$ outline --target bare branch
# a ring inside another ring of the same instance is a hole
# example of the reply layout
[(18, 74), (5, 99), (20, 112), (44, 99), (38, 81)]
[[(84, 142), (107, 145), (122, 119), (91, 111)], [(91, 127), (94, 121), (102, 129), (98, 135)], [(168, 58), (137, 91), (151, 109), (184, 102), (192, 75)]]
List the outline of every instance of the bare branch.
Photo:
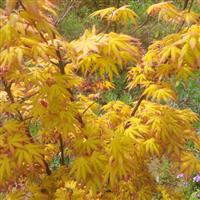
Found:
[(87, 110), (93, 106), (96, 102), (92, 102), (82, 113), (83, 116), (87, 111)]
[(68, 6), (67, 4), (64, 12), (62, 16), (55, 22), (55, 26), (58, 26), (68, 14), (74, 6), (76, 2), (76, 0), (72, 0), (69, 4)]

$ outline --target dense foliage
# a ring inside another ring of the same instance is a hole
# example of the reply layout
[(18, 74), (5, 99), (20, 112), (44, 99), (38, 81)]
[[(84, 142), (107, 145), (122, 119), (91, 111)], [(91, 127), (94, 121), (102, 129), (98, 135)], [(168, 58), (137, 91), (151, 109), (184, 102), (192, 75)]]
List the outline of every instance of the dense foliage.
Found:
[[(54, 199), (58, 200), (75, 199), (123, 199), (146, 200), (157, 199), (170, 200), (192, 198), (198, 198), (198, 188), (200, 165), (199, 155), (200, 139), (198, 132), (198, 114), (193, 111), (199, 112), (199, 95), (200, 37), (199, 14), (191, 9), (194, 2), (196, 6), (199, 1), (184, 1), (183, 7), (179, 1), (172, 2), (148, 1), (145, 18), (139, 26), (137, 10), (133, 11), (137, 4), (132, 1), (73, 1), (45, 0), (36, 1), (28, 0), (7, 0), (4, 8), (0, 10), (0, 121), (0, 190), (1, 198), (10, 200), (27, 199)], [(154, 21), (158, 16), (160, 24), (165, 23), (171, 24), (170, 32), (160, 33), (150, 37), (161, 40), (152, 41), (142, 40), (141, 35), (137, 38), (147, 23)], [(183, 185), (192, 181), (190, 189), (186, 191)], [(78, 18), (83, 24), (73, 29)], [(72, 24), (71, 29), (65, 29), (65, 24)], [(80, 9), (79, 14), (74, 10), (70, 13), (73, 8)], [(88, 15), (81, 20), (81, 15)], [(66, 35), (70, 32), (75, 35)], [(130, 2), (130, 6), (124, 5)]]

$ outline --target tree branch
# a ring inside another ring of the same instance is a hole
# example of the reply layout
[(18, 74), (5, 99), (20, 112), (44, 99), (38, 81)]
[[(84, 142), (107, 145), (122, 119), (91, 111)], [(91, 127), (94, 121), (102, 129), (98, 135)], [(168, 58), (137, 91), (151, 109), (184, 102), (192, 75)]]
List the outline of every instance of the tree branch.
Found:
[(92, 102), (82, 113), (83, 116), (87, 111), (87, 110), (93, 106), (96, 102)]
[(61, 134), (59, 134), (59, 138), (60, 146), (61, 157), (60, 164), (63, 165), (64, 165), (64, 150), (63, 139)]
[[(178, 30), (177, 31), (178, 34), (179, 30), (180, 32), (183, 27), (185, 23), (185, 21), (184, 19), (180, 26)], [(187, 7), (189, 2), (189, 0), (185, 0), (183, 9), (184, 11)], [(190, 7), (189, 5), (188, 14), (191, 10), (192, 6), (194, 2), (194, 0), (191, 0)]]
[(139, 26), (138, 27), (138, 28), (133, 31), (132, 34), (134, 34), (135, 33), (147, 24), (150, 18), (150, 16), (148, 15), (145, 21)]
[(191, 1), (188, 11), (189, 13), (191, 11), (193, 3), (194, 3), (194, 0), (191, 0)]
[(133, 117), (138, 109), (141, 103), (145, 98), (145, 95), (141, 95), (141, 96), (138, 101), (136, 105), (131, 114), (131, 117)]
[[(141, 96), (138, 101), (136, 105), (131, 113), (131, 117), (133, 117), (137, 111), (141, 103), (145, 98), (145, 95), (141, 95)], [(125, 129), (129, 128), (131, 124), (129, 121), (125, 124), (124, 129)]]
[(28, 96), (22, 98), (17, 101), (20, 103), (22, 103), (32, 97), (38, 94), (40, 92), (36, 92)]
[(186, 0), (184, 1), (183, 10), (185, 10), (187, 8), (189, 1), (190, 0)]
[(63, 14), (55, 23), (55, 27), (56, 26), (60, 25), (58, 24), (61, 23), (68, 14), (72, 8), (73, 8), (76, 1), (77, 0), (72, 0), (70, 5), (69, 6), (67, 5)]
[(117, 0), (117, 2), (116, 7), (119, 8), (120, 6), (120, 0)]
[[(11, 90), (12, 82), (9, 84), (7, 84), (5, 80), (2, 77), (2, 82), (4, 86), (5, 92), (7, 93), (11, 103), (15, 103), (15, 101)], [(47, 175), (50, 175), (51, 173), (51, 171), (47, 163), (44, 159), (43, 157), (43, 162), (45, 166)], [(26, 127), (26, 134), (32, 143), (35, 143), (33, 139), (31, 133), (30, 135), (29, 129), (30, 128)], [(18, 116), (20, 121), (23, 122), (24, 120), (24, 119), (20, 111), (17, 108), (16, 112), (17, 110)]]
[(4, 89), (8, 96), (11, 103), (12, 103), (16, 102), (14, 100), (14, 98), (11, 91), (12, 82), (9, 84), (7, 84), (5, 80), (2, 78), (2, 82), (4, 87)]

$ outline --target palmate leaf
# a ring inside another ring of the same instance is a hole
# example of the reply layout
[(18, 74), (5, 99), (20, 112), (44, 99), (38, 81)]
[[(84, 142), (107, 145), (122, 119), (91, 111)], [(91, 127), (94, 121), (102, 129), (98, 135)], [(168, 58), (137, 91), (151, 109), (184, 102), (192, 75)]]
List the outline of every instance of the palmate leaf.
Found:
[(118, 175), (118, 171), (117, 167), (109, 165), (106, 165), (105, 169), (104, 182), (106, 183), (110, 183), (108, 184), (112, 187), (116, 184), (118, 180), (118, 176), (116, 175)]
[(159, 17), (169, 21), (172, 20), (180, 22), (182, 20), (181, 18), (180, 11), (179, 13), (177, 9), (173, 3), (169, 1), (167, 2), (163, 2), (155, 4), (151, 6), (147, 9), (147, 14), (150, 15), (154, 15), (159, 14)]
[(7, 143), (8, 147), (11, 152), (14, 152), (15, 148), (23, 148), (24, 143), (28, 143), (29, 141), (29, 139), (25, 136), (21, 134), (14, 134), (16, 135), (9, 136), (7, 139)]
[(15, 153), (15, 157), (17, 161), (17, 164), (20, 166), (24, 164), (24, 163), (31, 164), (36, 163), (36, 162), (42, 165), (43, 165), (43, 159), (42, 154), (43, 150), (40, 145), (34, 144), (30, 144), (32, 143), (24, 145), (23, 146), (22, 148), (18, 148)]
[(135, 25), (137, 25), (136, 18), (137, 18), (137, 14), (132, 10), (127, 7), (129, 6), (123, 6), (119, 8), (112, 7), (96, 11), (89, 16), (93, 17), (96, 16), (100, 16), (100, 19), (104, 19), (108, 21), (118, 22), (124, 25), (127, 25), (129, 21), (130, 22), (131, 22)]
[(137, 15), (137, 14), (127, 6), (123, 6), (119, 8), (113, 12), (112, 21), (118, 22), (124, 25), (124, 24), (127, 25), (129, 21), (130, 22), (133, 23), (136, 27), (137, 23), (136, 21)]
[(86, 57), (81, 60), (79, 64), (81, 68), (83, 74), (85, 74), (85, 76), (90, 76), (95, 73), (97, 74), (98, 73), (101, 78), (105, 80), (106, 75), (108, 74), (109, 79), (112, 80), (114, 74), (119, 76), (118, 67), (116, 63), (112, 58), (98, 55), (99, 54), (91, 54), (91, 55)]
[(142, 67), (140, 66), (135, 66), (137, 67), (133, 67), (129, 70), (128, 74), (128, 78), (129, 82), (127, 87), (130, 89), (133, 89), (138, 86), (144, 87), (149, 85), (150, 83), (150, 82), (147, 78), (146, 74), (143, 71)]
[(93, 152), (93, 153), (90, 158), (91, 167), (93, 168), (94, 172), (99, 173), (101, 171), (103, 171), (105, 165), (106, 159), (106, 157), (104, 155), (97, 152)]
[(114, 10), (115, 12), (116, 8), (115, 7), (111, 7), (109, 8), (103, 9), (96, 11), (89, 16), (93, 17), (96, 16), (100, 16), (100, 19), (109, 19), (109, 18), (112, 14)]
[(159, 156), (160, 155), (159, 148), (160, 150), (160, 145), (158, 144), (154, 138), (153, 138), (146, 140), (143, 144), (144, 149), (146, 152), (152, 154), (150, 155), (155, 155), (155, 154)]
[(92, 151), (97, 150), (100, 145), (100, 144), (99, 140), (91, 138), (85, 139), (87, 138), (82, 138), (84, 139), (76, 139), (78, 140), (74, 143), (76, 144), (74, 145), (76, 150), (81, 153), (86, 153), (86, 152), (90, 154)]
[(78, 68), (80, 68), (82, 72), (85, 76), (90, 76), (97, 72), (103, 80), (108, 75), (111, 80), (114, 75), (118, 75), (120, 70), (126, 67), (127, 63), (134, 63), (138, 62), (141, 58), (141, 54), (138, 47), (135, 43), (135, 39), (127, 35), (123, 34), (117, 34), (113, 32), (106, 34), (96, 34), (95, 28), (91, 31), (86, 31), (82, 37), (78, 40), (72, 42), (72, 44), (76, 50), (79, 55), (77, 59), (78, 64)]
[(3, 125), (3, 128), (6, 132), (11, 133), (16, 132), (20, 129), (22, 128), (22, 124), (21, 124), (15, 120), (10, 120), (6, 121)]
[(23, 191), (17, 190), (16, 191), (9, 193), (6, 195), (6, 200), (23, 200), (25, 195)]
[(152, 98), (152, 100), (160, 101), (163, 100), (166, 102), (169, 100), (175, 100), (175, 95), (176, 95), (174, 91), (168, 86), (170, 85), (164, 85), (152, 84), (146, 88), (144, 92), (144, 96), (145, 94), (147, 98)]
[(194, 24), (198, 23), (199, 21), (199, 17), (200, 15), (199, 14), (192, 11), (188, 12), (186, 11), (182, 13), (183, 17), (184, 18), (186, 23), (188, 26)]
[[(53, 10), (56, 9), (56, 1), (48, 0), (40, 0), (40, 2), (36, 1), (28, 0), (23, 0), (23, 5), (26, 9), (29, 14), (33, 19), (33, 17), (37, 19), (41, 19), (47, 17), (42, 15), (42, 12), (48, 12), (52, 14), (56, 15), (56, 12)], [(17, 2), (16, 0), (7, 0), (7, 9), (9, 12), (9, 13), (14, 9)]]
[(75, 49), (77, 53), (79, 53), (78, 61), (90, 53), (97, 53), (99, 52), (99, 48), (105, 45), (106, 45), (107, 41), (107, 37), (106, 35), (101, 33), (99, 34), (98, 35), (95, 26), (90, 30), (86, 29), (82, 36), (77, 40), (75, 40), (70, 43)]
[(120, 162), (124, 160), (124, 159), (130, 155), (131, 144), (131, 140), (130, 140), (129, 136), (121, 135), (121, 133), (116, 133), (116, 134), (112, 141), (111, 140), (111, 144), (110, 148), (111, 154), (114, 158), (116, 160)]
[(55, 195), (55, 200), (64, 200), (68, 199), (68, 198), (70, 195), (70, 193), (68, 193), (66, 188), (60, 188), (56, 190)]
[(200, 160), (199, 160), (191, 153), (184, 153), (181, 157), (181, 170), (185, 175), (186, 178), (189, 178), (192, 174), (192, 173), (200, 171)]
[(177, 74), (177, 80), (179, 80), (183, 79), (185, 83), (188, 83), (189, 77), (195, 76), (194, 75), (193, 71), (191, 67), (187, 65), (183, 65), (180, 69)]
[(78, 157), (80, 158), (76, 158), (73, 162), (72, 167), (70, 173), (70, 174), (74, 174), (74, 175), (78, 181), (82, 181), (80, 180), (86, 181), (87, 176), (92, 174), (92, 170), (88, 159), (86, 158), (88, 157)]
[(146, 125), (142, 123), (141, 119), (134, 117), (133, 117), (129, 119), (126, 124), (128, 123), (129, 125), (129, 127), (125, 129), (124, 134), (129, 136), (133, 139), (135, 140), (133, 141), (139, 141), (143, 139), (146, 134), (147, 134), (149, 130), (148, 126), (146, 126)]
[(186, 23), (188, 26), (192, 24), (198, 23), (199, 19), (199, 14), (192, 11), (188, 12), (188, 10), (180, 10), (170, 1), (166, 1), (168, 2), (163, 2), (155, 4), (151, 6), (147, 9), (147, 14), (150, 15), (158, 15), (160, 19), (171, 22), (176, 23), (186, 22)]
[(200, 53), (199, 48), (199, 36), (200, 30), (198, 25), (192, 25), (188, 30), (186, 29), (179, 33), (170, 35), (166, 37), (159, 41), (153, 42), (155, 43), (150, 46), (148, 51), (144, 57), (144, 66), (154, 67), (154, 72), (151, 74), (144, 72), (141, 74), (145, 74), (149, 79), (149, 76), (156, 77), (159, 81), (165, 78), (170, 78), (173, 74), (177, 80), (184, 79), (185, 83), (189, 82), (188, 81), (189, 77), (193, 76), (194, 72), (199, 69), (200, 65), (200, 61), (199, 56)]

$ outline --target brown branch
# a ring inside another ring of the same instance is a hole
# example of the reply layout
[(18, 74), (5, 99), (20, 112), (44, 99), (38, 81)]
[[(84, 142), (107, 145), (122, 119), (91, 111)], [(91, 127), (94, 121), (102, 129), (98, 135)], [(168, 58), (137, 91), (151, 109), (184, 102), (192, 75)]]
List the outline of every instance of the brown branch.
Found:
[(88, 109), (92, 107), (96, 102), (94, 102), (90, 104), (82, 113), (83, 116), (88, 110)]
[[(58, 63), (57, 65), (59, 68), (60, 70), (60, 72), (63, 76), (65, 73), (65, 63), (63, 59), (62, 60), (61, 50), (60, 52), (60, 48), (59, 45), (56, 49), (56, 54), (58, 59)], [(64, 148), (63, 139), (61, 134), (59, 134), (60, 151), (61, 153), (61, 162), (60, 160), (61, 165), (64, 165)], [(78, 116), (76, 118), (79, 122), (81, 125), (81, 127), (84, 127), (84, 123), (83, 122), (82, 117), (79, 113)], [(73, 95), (71, 90), (69, 89), (67, 89), (68, 91), (71, 95), (72, 96), (71, 101), (74, 101)], [(53, 34), (53, 38), (56, 39), (56, 36), (54, 32)]]
[(185, 23), (185, 20), (183, 20), (180, 26), (177, 31), (177, 33), (180, 32), (183, 27)]
[(194, 1), (195, 0), (191, 0), (191, 1), (188, 11), (189, 13), (191, 11)]
[(184, 1), (183, 10), (185, 10), (187, 8), (189, 1), (190, 0), (186, 0)]
[(9, 84), (7, 84), (5, 80), (2, 78), (2, 82), (4, 87), (5, 92), (6, 92), (11, 103), (12, 103), (16, 102), (14, 100), (14, 98), (11, 91), (12, 82)]
[[(145, 98), (145, 95), (141, 95), (141, 96), (138, 101), (136, 105), (131, 113), (131, 117), (133, 117), (137, 111), (141, 103)], [(125, 124), (124, 129), (125, 129), (129, 128), (131, 124), (129, 121)]]
[[(107, 33), (107, 32), (111, 26), (112, 25), (112, 21), (108, 21), (108, 22), (106, 26), (107, 27), (104, 27), (97, 32), (97, 34), (101, 33), (102, 32)], [(103, 36), (99, 39), (98, 40), (98, 41), (101, 40)]]
[(25, 121), (35, 118), (32, 116), (26, 118), (24, 118), (23, 121)]
[[(118, 30), (118, 23), (116, 21), (114, 24), (114, 32), (117, 32)], [(116, 6), (117, 10), (120, 6), (120, 0), (117, 0)]]
[[(5, 92), (6, 92), (11, 103), (15, 103), (14, 97), (11, 90), (12, 82), (9, 84), (7, 84), (5, 80), (2, 78), (2, 84), (3, 82)], [(22, 121), (23, 121), (23, 117), (19, 110), (17, 109), (16, 109), (18, 116), (19, 120)]]
[(55, 27), (56, 26), (60, 25), (58, 24), (61, 23), (68, 14), (72, 8), (73, 8), (76, 1), (77, 0), (72, 0), (70, 5), (67, 5), (63, 14), (55, 23)]
[[(55, 49), (58, 60), (58, 64), (55, 65), (60, 69), (60, 72), (63, 76), (65, 73), (65, 63), (62, 58), (61, 52), (60, 51), (60, 47), (59, 46)], [(56, 36), (54, 32), (53, 34), (53, 38), (56, 39)]]
[[(110, 19), (107, 24), (106, 27), (104, 27), (97, 32), (97, 34), (98, 34), (102, 32), (107, 33), (112, 24), (112, 19), (114, 12), (113, 12), (110, 18)], [(97, 40), (97, 42), (100, 41), (103, 37), (105, 35), (101, 35), (103, 36), (101, 37)]]
[(22, 103), (32, 97), (38, 94), (40, 92), (36, 92), (28, 96), (24, 97), (17, 101), (20, 103)]
[(145, 95), (141, 95), (141, 96), (138, 101), (136, 105), (131, 114), (131, 117), (133, 117), (138, 109), (141, 103), (145, 98)]
[[(56, 47), (56, 54), (58, 58), (58, 62), (57, 66), (59, 67), (60, 71), (60, 72), (63, 76), (65, 74), (65, 70), (64, 70), (65, 68), (65, 64), (63, 60), (61, 54), (59, 46), (57, 49)], [(64, 165), (64, 148), (63, 139), (61, 134), (59, 134), (59, 139), (60, 147), (61, 157), (60, 164), (63, 165)], [(54, 32), (53, 35), (54, 39), (56, 39), (56, 36)]]
[(43, 163), (44, 163), (47, 175), (49, 175), (49, 177), (52, 173), (47, 162), (43, 159)]
[(150, 16), (148, 15), (145, 21), (139, 26), (138, 27), (138, 28), (133, 31), (132, 34), (134, 34), (135, 33), (143, 27), (149, 22)]
[[(15, 101), (11, 90), (12, 82), (9, 84), (8, 85), (4, 79), (2, 79), (2, 82), (4, 86), (5, 92), (7, 93), (11, 103), (15, 103)], [(32, 137), (32, 135), (31, 135), (28, 127), (26, 127), (26, 134), (32, 143), (35, 143)], [(47, 175), (50, 175), (51, 173), (51, 171), (47, 163), (44, 159), (43, 157), (43, 160), (46, 170)], [(24, 122), (24, 119), (20, 111), (17, 108), (16, 112), (17, 111), (19, 119), (22, 122)]]
[(19, 0), (18, 4), (19, 2), (19, 6), (20, 4), (21, 6), (25, 11), (26, 9), (21, 0)]
[(61, 157), (60, 164), (63, 165), (64, 165), (64, 150), (63, 139), (61, 134), (59, 134), (59, 138), (60, 146)]
[(119, 8), (120, 6), (120, 0), (117, 0), (117, 2), (116, 7)]
[[(177, 31), (178, 34), (179, 30), (180, 32), (183, 27), (185, 23), (185, 21), (184, 19)], [(183, 9), (184, 10), (187, 8), (189, 1), (190, 0), (185, 0), (185, 1)], [(192, 8), (192, 6), (194, 2), (194, 0), (191, 0), (190, 6), (189, 7), (188, 12), (189, 14)]]
[[(35, 21), (32, 20), (32, 22), (35, 28), (36, 29), (43, 40), (44, 42), (45, 40), (45, 43), (49, 44), (48, 43), (48, 42), (44, 36), (43, 36), (42, 32), (40, 32), (37, 28)], [(21, 0), (19, 0), (19, 4), (21, 5), (24, 10), (28, 12), (26, 8), (23, 4)]]
[(58, 66), (62, 75), (66, 74), (65, 73), (65, 62), (64, 64), (61, 54), (59, 46), (56, 50), (56, 54), (59, 60), (59, 62), (57, 66)]

